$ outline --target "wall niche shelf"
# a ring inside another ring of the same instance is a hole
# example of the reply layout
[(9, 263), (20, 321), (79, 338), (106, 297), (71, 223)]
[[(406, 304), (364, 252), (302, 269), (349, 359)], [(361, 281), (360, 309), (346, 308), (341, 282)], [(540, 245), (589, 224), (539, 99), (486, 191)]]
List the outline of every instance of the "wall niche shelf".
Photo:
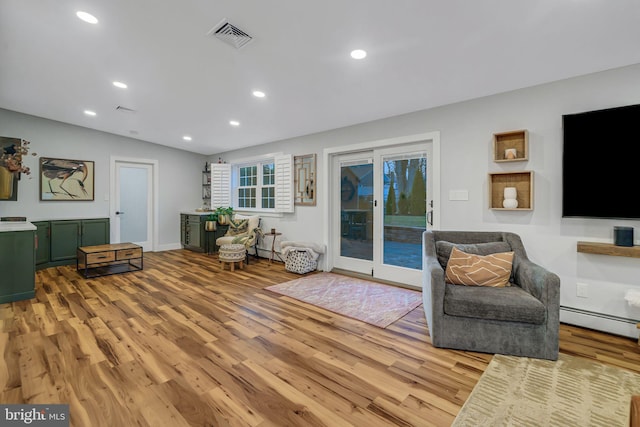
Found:
[(203, 205), (209, 205), (211, 198), (211, 174), (210, 170), (203, 170), (202, 173), (202, 193)]
[(626, 246), (618, 246), (608, 243), (595, 242), (577, 241), (577, 252), (592, 254), (627, 257), (640, 258), (640, 246), (624, 247)]
[[(493, 146), (494, 158), (494, 162), (518, 162), (528, 160), (528, 130), (516, 130), (507, 132), (494, 133), (493, 138), (494, 142)], [(516, 149), (515, 158), (508, 158), (506, 154), (506, 149)]]
[[(518, 211), (533, 210), (533, 171), (515, 171), (513, 172), (495, 172), (489, 173), (489, 208), (493, 210)], [(515, 187), (517, 191), (518, 208), (503, 208), (504, 194), (505, 187)]]

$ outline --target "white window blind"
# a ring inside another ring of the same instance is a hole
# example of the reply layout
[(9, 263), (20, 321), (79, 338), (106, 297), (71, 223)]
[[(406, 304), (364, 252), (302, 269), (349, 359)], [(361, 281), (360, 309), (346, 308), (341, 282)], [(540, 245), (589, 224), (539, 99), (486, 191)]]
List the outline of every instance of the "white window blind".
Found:
[(274, 161), (275, 171), (275, 210), (278, 212), (294, 212), (294, 199), (293, 176), (293, 156), (289, 154), (285, 155), (276, 156)]
[(213, 163), (211, 166), (211, 205), (213, 209), (220, 207), (227, 207), (232, 206), (231, 187), (231, 165), (227, 164)]

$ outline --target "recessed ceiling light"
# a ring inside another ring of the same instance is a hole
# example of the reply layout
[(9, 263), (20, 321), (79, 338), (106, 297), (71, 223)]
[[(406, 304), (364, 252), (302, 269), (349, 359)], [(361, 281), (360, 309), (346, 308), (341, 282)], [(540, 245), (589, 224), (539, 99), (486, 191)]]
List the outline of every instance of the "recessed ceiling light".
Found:
[(235, 120), (230, 120), (229, 123), (232, 126), (236, 126), (236, 127), (240, 125), (240, 122)]
[(258, 90), (255, 90), (252, 92), (254, 96), (259, 98), (263, 98), (267, 95), (263, 92)]
[(352, 50), (350, 54), (353, 59), (362, 59), (366, 57), (367, 56), (367, 52), (361, 49)]
[(79, 10), (76, 14), (78, 18), (88, 23), (94, 24), (98, 23), (98, 19), (94, 16), (86, 12), (80, 11)]
[(183, 135), (183, 140), (187, 141), (191, 141), (192, 139), (192, 137), (187, 135), (185, 135), (184, 137)]
[(114, 86), (119, 88), (126, 89), (128, 87), (127, 84), (118, 81), (114, 81), (113, 84)]
[(91, 110), (85, 110), (84, 113), (85, 115), (92, 116), (96, 116), (96, 112), (95, 112)]

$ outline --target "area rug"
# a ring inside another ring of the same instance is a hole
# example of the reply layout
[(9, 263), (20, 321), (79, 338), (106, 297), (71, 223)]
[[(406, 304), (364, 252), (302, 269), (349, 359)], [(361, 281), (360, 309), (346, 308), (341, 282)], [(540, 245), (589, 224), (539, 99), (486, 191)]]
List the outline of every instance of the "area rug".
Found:
[(640, 393), (640, 375), (618, 368), (576, 357), (561, 354), (558, 361), (552, 361), (501, 355), (495, 355), (453, 423), (453, 427), (472, 426), (600, 426), (604, 427), (628, 426), (631, 396)]
[(325, 309), (330, 311), (380, 327), (385, 328), (405, 315), (422, 303), (421, 292), (406, 289), (342, 275), (324, 272), (311, 275), (280, 284), (267, 287), (266, 289)]

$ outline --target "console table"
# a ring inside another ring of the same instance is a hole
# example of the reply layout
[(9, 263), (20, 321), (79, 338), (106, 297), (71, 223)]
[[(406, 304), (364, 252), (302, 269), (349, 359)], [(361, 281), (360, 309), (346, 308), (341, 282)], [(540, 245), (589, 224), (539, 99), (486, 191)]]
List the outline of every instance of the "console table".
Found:
[(108, 244), (92, 246), (78, 247), (77, 252), (77, 271), (87, 278), (143, 270), (143, 252), (141, 246), (131, 243), (119, 243), (117, 244)]

